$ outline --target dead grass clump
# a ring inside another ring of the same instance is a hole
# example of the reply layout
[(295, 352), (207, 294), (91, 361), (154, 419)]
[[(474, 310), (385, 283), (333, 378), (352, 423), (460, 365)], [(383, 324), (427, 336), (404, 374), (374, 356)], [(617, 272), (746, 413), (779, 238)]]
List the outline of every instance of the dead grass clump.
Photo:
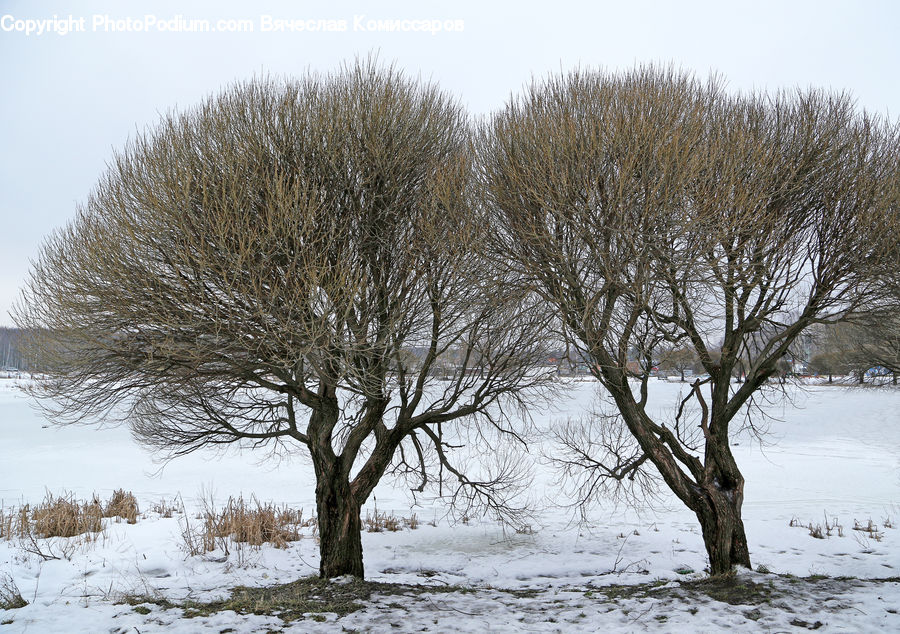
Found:
[(192, 527), (185, 516), (182, 533), (189, 554), (196, 555), (213, 551), (219, 548), (229, 553), (229, 542), (259, 547), (267, 543), (277, 548), (286, 548), (290, 542), (302, 539), (301, 529), (315, 526), (315, 518), (304, 518), (303, 510), (297, 510), (286, 507), (279, 507), (271, 503), (262, 504), (252, 496), (249, 502), (240, 496), (236, 498), (230, 497), (221, 511), (216, 510), (214, 503), (206, 501), (204, 510), (197, 519), (203, 520), (197, 528)]
[(216, 516), (207, 516), (206, 521), (212, 524), (212, 529), (219, 538), (229, 536), (237, 542), (247, 543), (253, 546), (260, 546), (265, 543), (270, 543), (277, 548), (286, 548), (289, 542), (299, 540), (301, 536), (299, 530), (303, 521), (301, 510), (299, 516), (289, 509), (276, 507), (273, 503), (262, 504), (253, 497), (248, 504), (242, 497), (229, 499), (221, 513)]
[(132, 493), (120, 489), (115, 491), (109, 501), (104, 504), (96, 495), (90, 502), (79, 501), (70, 493), (63, 493), (57, 496), (48, 492), (42, 502), (34, 506), (27, 504), (17, 508), (5, 509), (0, 508), (0, 539), (29, 538), (73, 537), (88, 533), (96, 533), (102, 531), (102, 518), (113, 517), (120, 517), (132, 524), (136, 523), (139, 513), (137, 501)]
[(367, 510), (366, 516), (362, 521), (363, 528), (368, 532), (396, 532), (406, 528), (414, 530), (419, 527), (420, 522), (416, 514), (412, 513), (409, 517), (398, 516), (384, 512), (379, 512), (376, 507), (373, 512)]
[(91, 532), (99, 532), (102, 527), (102, 509), (100, 504), (95, 500), (91, 502), (80, 502), (75, 499), (73, 494), (56, 496), (48, 492), (43, 502), (32, 509), (30, 515), (30, 523), (34, 533), (43, 538), (54, 537), (71, 537)]
[(23, 598), (15, 581), (9, 574), (5, 573), (0, 578), (0, 609), (5, 610), (9, 610), (21, 608), (27, 606), (28, 602)]
[(878, 526), (870, 519), (868, 519), (867, 523), (863, 525), (856, 520), (854, 520), (854, 525), (853, 530), (865, 533), (871, 538), (878, 542), (882, 541), (884, 534), (880, 531)]
[(789, 527), (803, 527), (807, 529), (810, 536), (816, 539), (823, 539), (830, 538), (836, 533), (838, 537), (844, 537), (844, 529), (836, 517), (829, 518), (825, 512), (823, 524), (814, 524), (810, 521), (804, 526), (797, 517), (793, 516), (789, 523)]
[(114, 490), (113, 495), (103, 509), (102, 517), (118, 517), (124, 519), (130, 524), (135, 524), (140, 511), (135, 497), (131, 492), (127, 492), (122, 489)]
[(378, 512), (377, 509), (373, 512), (367, 510), (366, 515), (362, 522), (364, 527), (367, 532), (385, 532), (383, 531), (396, 532), (402, 529), (402, 523), (399, 517), (389, 515), (385, 512)]
[(158, 514), (161, 518), (172, 518), (175, 512), (181, 512), (183, 504), (180, 506), (177, 499), (170, 502), (162, 498), (160, 501), (156, 503), (151, 507), (151, 511)]
[(22, 538), (27, 536), (29, 531), (29, 519), (30, 507), (27, 505), (19, 508), (0, 508), (0, 539), (10, 540), (16, 538)]
[(96, 496), (89, 502), (77, 500), (72, 493), (63, 493), (58, 496), (48, 492), (42, 502), (33, 506), (29, 504), (7, 509), (0, 508), (0, 539), (18, 540), (20, 549), (46, 560), (69, 559), (81, 548), (106, 536), (103, 527), (103, 517), (121, 517), (132, 524), (136, 522), (138, 513), (137, 502), (132, 494), (121, 489), (116, 491), (105, 505)]

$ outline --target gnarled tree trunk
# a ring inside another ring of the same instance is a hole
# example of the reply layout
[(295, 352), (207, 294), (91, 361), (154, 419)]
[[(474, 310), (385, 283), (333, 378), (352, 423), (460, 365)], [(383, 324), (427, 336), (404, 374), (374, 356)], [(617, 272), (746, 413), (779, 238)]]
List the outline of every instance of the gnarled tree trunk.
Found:
[(325, 579), (346, 575), (350, 575), (362, 579), (364, 575), (361, 538), (360, 504), (353, 492), (349, 478), (349, 469), (343, 457), (334, 453), (331, 438), (340, 414), (334, 388), (322, 388), (321, 408), (313, 412), (308, 427), (310, 454), (316, 475), (316, 499), (320, 554), (320, 577)]
[[(729, 448), (728, 422), (734, 414), (712, 412), (700, 389), (700, 380), (694, 382), (692, 395), (701, 408), (701, 427), (706, 439), (703, 460), (687, 450), (670, 429), (654, 424), (635, 400), (624, 373), (614, 368), (611, 359), (600, 352), (597, 356), (606, 363), (602, 372), (603, 382), (612, 395), (627, 427), (669, 487), (682, 502), (695, 513), (700, 523), (703, 539), (709, 558), (711, 575), (727, 574), (736, 566), (751, 568), (748, 545), (741, 515), (743, 501), (744, 479)], [(715, 396), (723, 403), (728, 394), (727, 388), (720, 388)], [(730, 370), (726, 370), (725, 377), (729, 376)]]
[(748, 547), (741, 512), (743, 499), (742, 480), (738, 488), (726, 488), (715, 482), (702, 487), (698, 493), (698, 504), (694, 510), (700, 522), (704, 542), (709, 558), (711, 575), (727, 574), (734, 566), (751, 567)]
[(360, 506), (352, 494), (348, 480), (340, 474), (320, 473), (317, 481), (316, 494), (320, 550), (320, 577), (326, 579), (346, 575), (350, 575), (362, 579), (364, 575), (361, 533)]

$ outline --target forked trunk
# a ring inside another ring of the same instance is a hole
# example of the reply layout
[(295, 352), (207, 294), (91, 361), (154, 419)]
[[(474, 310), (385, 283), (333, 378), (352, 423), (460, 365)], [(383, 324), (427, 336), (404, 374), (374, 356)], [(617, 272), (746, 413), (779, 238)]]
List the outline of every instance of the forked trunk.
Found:
[(728, 574), (734, 566), (751, 567), (748, 546), (741, 515), (742, 493), (734, 489), (724, 489), (715, 483), (704, 488), (701, 504), (695, 511), (701, 524), (702, 533), (710, 564), (710, 575)]
[(342, 476), (329, 477), (320, 474), (316, 488), (316, 495), (320, 549), (320, 577), (326, 579), (346, 575), (350, 575), (363, 579), (364, 575), (361, 535), (360, 507), (352, 496), (349, 483)]
[[(728, 384), (714, 393), (713, 408), (709, 406), (700, 389), (701, 381), (694, 382), (693, 391), (702, 411), (700, 425), (706, 437), (705, 460), (689, 454), (679, 442), (679, 438), (665, 426), (656, 427), (643, 410), (643, 405), (638, 405), (624, 376), (616, 371), (607, 369), (604, 374), (605, 384), (612, 394), (624, 421), (630, 431), (671, 490), (699, 519), (712, 575), (727, 574), (735, 565), (750, 568), (750, 557), (741, 512), (743, 501), (744, 479), (729, 448), (727, 423), (733, 415), (727, 409)], [(716, 420), (716, 409), (723, 409), (728, 418)], [(599, 360), (608, 362), (607, 368), (615, 363), (601, 356)], [(724, 376), (729, 376), (727, 367)]]

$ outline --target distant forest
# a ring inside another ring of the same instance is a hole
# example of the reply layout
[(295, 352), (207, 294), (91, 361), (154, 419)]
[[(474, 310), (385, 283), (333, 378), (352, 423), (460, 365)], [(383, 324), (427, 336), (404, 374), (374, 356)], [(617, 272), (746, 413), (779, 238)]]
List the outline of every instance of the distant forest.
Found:
[(6, 327), (0, 327), (0, 369), (14, 368), (20, 370), (30, 370), (20, 350), (20, 344), (23, 334), (21, 329)]

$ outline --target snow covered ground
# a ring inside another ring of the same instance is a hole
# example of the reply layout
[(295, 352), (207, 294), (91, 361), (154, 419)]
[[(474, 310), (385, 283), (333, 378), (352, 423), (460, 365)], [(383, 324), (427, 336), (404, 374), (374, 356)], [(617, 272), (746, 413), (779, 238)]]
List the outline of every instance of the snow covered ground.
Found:
[[(670, 497), (639, 511), (607, 504), (594, 509), (585, 523), (579, 523), (532, 446), (538, 472), (533, 496), (543, 502), (529, 533), (511, 533), (489, 519), (452, 523), (438, 502), (413, 506), (402, 488), (383, 482), (366, 508), (421, 519), (418, 530), (363, 534), (366, 577), (373, 582), (427, 586), (399, 595), (378, 587), (363, 608), (340, 618), (332, 614), (285, 623), (280, 617), (223, 611), (193, 617), (163, 601), (205, 601), (227, 597), (230, 587), (280, 584), (318, 573), (317, 547), (312, 534), (285, 549), (240, 547), (189, 557), (181, 533), (206, 497), (220, 502), (240, 494), (304, 509), (308, 516), (314, 509), (312, 469), (304, 460), (260, 461), (260, 454), (196, 454), (175, 460), (161, 469), (131, 438), (127, 430), (48, 426), (9, 380), (0, 381), (0, 499), (5, 509), (42, 501), (46, 491), (107, 499), (119, 487), (134, 492), (147, 515), (133, 525), (106, 519), (106, 529), (94, 543), (81, 546), (67, 559), (45, 561), (24, 551), (16, 541), (0, 541), (0, 581), (11, 577), (29, 606), (0, 612), (0, 632), (292, 631), (726, 631), (787, 631), (805, 628), (827, 631), (900, 631), (900, 530), (888, 526), (900, 524), (900, 390), (815, 386), (790, 391), (790, 399), (775, 398), (765, 408), (774, 419), (763, 446), (746, 433), (735, 435), (733, 447), (747, 480), (744, 513), (752, 561), (761, 570), (741, 574), (735, 583), (747, 590), (736, 599), (704, 585), (705, 553), (695, 517)], [(539, 426), (580, 413), (592, 400), (597, 383), (581, 382), (555, 411), (535, 413)], [(651, 385), (653, 400), (670, 409), (685, 386), (661, 381)], [(154, 503), (181, 495), (187, 512), (167, 519), (149, 511)], [(838, 525), (826, 539), (814, 539), (806, 525)], [(126, 594), (158, 599), (136, 607), (120, 601)], [(874, 534), (853, 529), (870, 521), (879, 528)]]

